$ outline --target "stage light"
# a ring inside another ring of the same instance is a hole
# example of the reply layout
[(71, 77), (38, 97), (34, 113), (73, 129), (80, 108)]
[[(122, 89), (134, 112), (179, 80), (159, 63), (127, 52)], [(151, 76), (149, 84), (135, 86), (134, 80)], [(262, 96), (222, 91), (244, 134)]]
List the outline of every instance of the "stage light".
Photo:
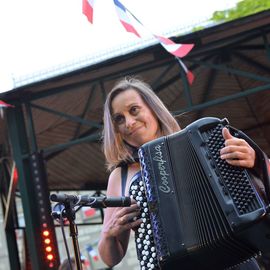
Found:
[(50, 246), (48, 246), (45, 248), (46, 252), (51, 252), (52, 251), (52, 247)]
[(49, 231), (48, 230), (44, 230), (43, 233), (43, 235), (47, 237), (48, 235), (49, 237)]
[(48, 261), (49, 259), (50, 261), (54, 259), (53, 255), (52, 254), (48, 254), (47, 257)]
[(40, 265), (39, 269), (46, 270), (57, 270), (60, 263), (54, 224), (51, 215), (51, 206), (49, 198), (49, 190), (47, 180), (47, 175), (44, 157), (41, 152), (35, 152), (30, 155), (30, 161), (31, 177), (33, 182), (35, 197), (36, 208), (38, 209), (37, 214), (35, 217), (35, 221), (38, 229), (36, 237), (37, 241), (36, 242), (37, 246), (36, 247), (38, 255), (39, 262), (37, 263)]
[(45, 244), (50, 244), (51, 240), (48, 238), (47, 237), (44, 241)]
[(56, 258), (53, 242), (53, 235), (49, 229), (48, 228), (47, 224), (43, 223), (42, 226), (41, 232), (43, 244), (43, 250), (44, 258), (47, 263), (47, 267), (50, 268), (55, 268), (56, 264), (55, 258)]

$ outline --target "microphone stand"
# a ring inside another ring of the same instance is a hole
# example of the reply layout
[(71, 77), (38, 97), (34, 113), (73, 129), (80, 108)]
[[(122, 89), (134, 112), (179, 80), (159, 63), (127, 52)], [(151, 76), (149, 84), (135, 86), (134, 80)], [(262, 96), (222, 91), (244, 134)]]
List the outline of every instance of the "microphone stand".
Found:
[(78, 230), (77, 226), (75, 222), (76, 216), (75, 214), (76, 212), (74, 208), (75, 204), (74, 204), (70, 201), (64, 203), (65, 211), (65, 216), (69, 222), (69, 227), (70, 235), (72, 239), (74, 254), (76, 265), (77, 270), (82, 270), (82, 266), (80, 252), (79, 244), (78, 239)]
[[(58, 202), (58, 204), (65, 206), (61, 209), (61, 213), (64, 213), (64, 217), (69, 221), (69, 225), (70, 235), (72, 237), (72, 241), (74, 250), (75, 262), (76, 262), (77, 270), (82, 270), (82, 266), (81, 262), (79, 245), (78, 238), (78, 231), (77, 226), (75, 223), (76, 213), (75, 206), (89, 206), (95, 208), (99, 207), (103, 208), (110, 207), (123, 207), (131, 205), (131, 199), (128, 197), (115, 197), (107, 198), (106, 196), (98, 197), (85, 196), (81, 196), (62, 194), (52, 194), (50, 197), (51, 201)], [(57, 212), (52, 211), (52, 218), (57, 219), (59, 215)]]

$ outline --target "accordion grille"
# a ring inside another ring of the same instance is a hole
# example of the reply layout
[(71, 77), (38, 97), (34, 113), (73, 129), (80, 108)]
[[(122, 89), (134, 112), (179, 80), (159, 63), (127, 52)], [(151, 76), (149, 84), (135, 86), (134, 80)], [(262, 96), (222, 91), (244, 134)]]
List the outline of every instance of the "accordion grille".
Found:
[(208, 131), (205, 135), (207, 138), (206, 142), (208, 146), (209, 150), (209, 157), (211, 164), (220, 180), (220, 184), (223, 185), (225, 193), (229, 193), (240, 215), (248, 213), (260, 208), (260, 205), (253, 189), (248, 178), (247, 171), (239, 167), (232, 166), (225, 161), (220, 159), (220, 150), (224, 145), (224, 140), (222, 134), (222, 128), (221, 123), (214, 128)]

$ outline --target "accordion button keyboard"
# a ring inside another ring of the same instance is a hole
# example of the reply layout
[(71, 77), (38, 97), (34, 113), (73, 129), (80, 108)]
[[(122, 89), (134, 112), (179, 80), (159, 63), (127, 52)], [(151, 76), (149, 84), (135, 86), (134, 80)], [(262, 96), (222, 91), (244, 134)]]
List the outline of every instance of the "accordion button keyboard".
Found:
[(144, 182), (138, 178), (131, 184), (129, 192), (130, 193), (130, 197), (135, 199), (140, 208), (140, 217), (143, 221), (135, 232), (135, 237), (137, 253), (138, 259), (140, 264), (141, 270), (156, 270), (160, 269), (158, 263), (155, 245), (154, 240), (153, 230), (150, 217), (149, 205), (147, 202), (145, 191)]

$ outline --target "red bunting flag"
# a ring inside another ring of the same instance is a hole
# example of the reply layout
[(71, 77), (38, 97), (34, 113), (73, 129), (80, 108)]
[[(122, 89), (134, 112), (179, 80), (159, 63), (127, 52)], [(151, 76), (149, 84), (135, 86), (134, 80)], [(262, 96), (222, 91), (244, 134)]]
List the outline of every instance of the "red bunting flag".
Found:
[(94, 0), (83, 0), (82, 5), (82, 11), (83, 13), (87, 18), (90, 23), (93, 23), (93, 12)]
[(191, 86), (194, 80), (194, 76), (192, 72), (187, 69), (187, 68), (182, 61), (178, 58), (177, 59), (178, 61), (184, 70), (186, 74), (187, 78), (188, 81)]
[(121, 4), (118, 0), (114, 0), (114, 2), (117, 14), (120, 21), (128, 33), (129, 32), (135, 34), (136, 36), (140, 38), (140, 36), (139, 34), (130, 21), (130, 20), (127, 14), (127, 11), (124, 5)]
[(15, 106), (10, 104), (3, 102), (5, 101), (0, 100), (0, 108), (4, 108), (13, 107)]
[[(168, 38), (158, 35), (151, 33), (160, 43), (169, 53), (177, 57), (181, 58), (185, 56), (191, 51), (194, 46), (194, 44), (179, 44), (174, 42)], [(130, 32), (134, 34), (140, 38), (141, 37), (138, 33), (138, 32), (132, 24), (127, 13), (129, 13), (138, 23), (144, 27), (142, 23), (118, 0), (114, 0), (114, 2), (118, 16), (120, 21), (123, 25), (127, 32)], [(180, 63), (184, 70), (186, 74), (189, 83), (192, 84), (194, 77), (193, 73), (187, 69), (187, 68), (181, 60), (180, 59)]]
[(178, 44), (167, 38), (161, 36), (155, 35), (154, 35), (160, 42), (163, 47), (170, 53), (176, 56), (181, 58), (185, 56), (191, 51), (194, 46), (194, 44)]
[[(193, 80), (194, 80), (194, 76), (192, 72), (188, 70), (184, 63), (179, 59), (187, 55), (191, 51), (195, 44), (181, 44), (173, 42), (171, 39), (158, 35), (151, 33), (168, 52), (176, 57), (183, 68), (186, 74), (189, 83), (192, 84)], [(126, 30), (126, 31), (135, 34), (137, 37), (142, 38), (138, 32), (135, 27), (132, 23), (128, 15), (128, 14), (132, 16), (140, 25), (144, 27), (144, 26), (126, 7), (118, 0), (114, 0), (115, 7), (119, 20)], [(94, 0), (83, 0), (83, 13), (87, 18), (90, 23), (93, 23), (93, 8)]]

